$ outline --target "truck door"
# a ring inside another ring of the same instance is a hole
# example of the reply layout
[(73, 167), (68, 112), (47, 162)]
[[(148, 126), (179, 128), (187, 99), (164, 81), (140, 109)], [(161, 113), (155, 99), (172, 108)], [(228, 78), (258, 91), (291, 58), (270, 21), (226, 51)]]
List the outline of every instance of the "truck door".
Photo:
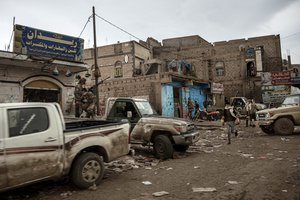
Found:
[(57, 128), (58, 125), (52, 120), (50, 121), (51, 111), (54, 119), (53, 113), (54, 111), (45, 107), (32, 107), (30, 108), (7, 109), (8, 133), (8, 137), (5, 142), (6, 150), (6, 160), (8, 179), (8, 186), (15, 186), (21, 184), (48, 177), (58, 176), (60, 167), (62, 150), (61, 146), (62, 142), (59, 136), (61, 134)]
[[(137, 123), (140, 118), (141, 118), (140, 114), (137, 109), (133, 102), (124, 100), (117, 100), (112, 107), (109, 114), (107, 118), (109, 120), (119, 121), (123, 119), (128, 119), (131, 125), (131, 131)], [(131, 116), (128, 116), (128, 112), (131, 112)]]
[(5, 159), (4, 142), (4, 129), (5, 129), (3, 117), (1, 114), (3, 114), (3, 111), (2, 113), (0, 108), (0, 189), (3, 188), (7, 187), (7, 177), (6, 168)]

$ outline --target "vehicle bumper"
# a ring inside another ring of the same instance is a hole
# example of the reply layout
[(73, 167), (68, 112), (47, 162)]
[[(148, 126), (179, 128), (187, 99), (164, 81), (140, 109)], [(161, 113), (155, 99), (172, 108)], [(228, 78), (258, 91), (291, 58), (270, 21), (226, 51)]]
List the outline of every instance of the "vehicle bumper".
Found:
[(200, 138), (200, 132), (198, 131), (196, 131), (191, 133), (179, 135), (173, 136), (173, 139), (176, 145), (190, 145), (196, 143)]
[(261, 120), (263, 121), (258, 121), (258, 125), (261, 126), (268, 126), (272, 124), (273, 122), (273, 120)]

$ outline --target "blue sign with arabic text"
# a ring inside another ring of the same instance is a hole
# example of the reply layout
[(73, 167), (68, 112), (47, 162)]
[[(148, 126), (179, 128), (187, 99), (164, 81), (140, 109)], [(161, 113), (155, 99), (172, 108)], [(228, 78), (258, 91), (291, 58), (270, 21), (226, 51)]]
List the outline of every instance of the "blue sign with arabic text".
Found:
[(48, 57), (56, 59), (71, 61), (79, 62), (83, 62), (84, 39), (77, 38), (56, 33), (41, 30), (33, 28), (20, 25), (15, 25), (14, 44), (14, 52), (29, 55)]

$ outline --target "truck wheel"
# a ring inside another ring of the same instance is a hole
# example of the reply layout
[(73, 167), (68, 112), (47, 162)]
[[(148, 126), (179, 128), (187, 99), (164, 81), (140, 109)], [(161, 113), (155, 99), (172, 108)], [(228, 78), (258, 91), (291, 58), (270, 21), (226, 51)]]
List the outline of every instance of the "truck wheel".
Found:
[(275, 121), (274, 128), (275, 133), (281, 135), (283, 135), (292, 134), (294, 130), (294, 125), (292, 121), (288, 118), (279, 118), (279, 119)]
[(155, 137), (154, 142), (153, 149), (154, 147), (154, 153), (157, 158), (161, 159), (165, 159), (172, 158), (173, 156), (173, 146), (170, 140), (167, 136), (163, 135), (159, 135)]
[(274, 131), (272, 127), (270, 126), (260, 126), (261, 130), (265, 133), (270, 135), (275, 133), (274, 132)]
[(73, 164), (73, 168), (71, 172), (71, 179), (74, 185), (81, 189), (86, 189), (95, 184), (96, 185), (100, 184), (104, 174), (104, 163), (102, 157), (95, 153), (89, 152), (85, 153), (82, 153), (76, 160)]
[(189, 145), (174, 145), (174, 147), (175, 151), (184, 152), (186, 152), (189, 147)]

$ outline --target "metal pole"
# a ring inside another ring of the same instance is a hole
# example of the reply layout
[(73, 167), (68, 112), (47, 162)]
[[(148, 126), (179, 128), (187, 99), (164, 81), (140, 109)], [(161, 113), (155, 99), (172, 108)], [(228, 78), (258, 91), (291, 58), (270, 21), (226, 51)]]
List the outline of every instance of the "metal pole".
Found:
[(95, 8), (93, 5), (93, 26), (94, 42), (94, 62), (95, 72), (94, 70), (95, 82), (96, 104), (97, 112), (96, 112), (98, 116), (100, 114), (99, 103), (99, 91), (98, 80), (101, 75), (100, 72), (98, 65), (97, 58), (98, 58), (97, 53), (96, 35), (96, 31), (95, 14)]

